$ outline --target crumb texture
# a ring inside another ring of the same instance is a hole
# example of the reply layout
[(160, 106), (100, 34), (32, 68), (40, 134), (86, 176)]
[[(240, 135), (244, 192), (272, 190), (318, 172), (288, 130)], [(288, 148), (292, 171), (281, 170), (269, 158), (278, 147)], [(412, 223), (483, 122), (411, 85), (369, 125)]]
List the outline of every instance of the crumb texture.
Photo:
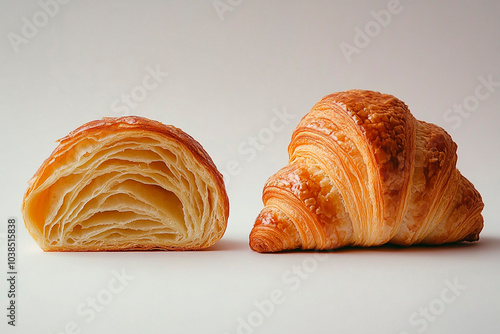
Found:
[(26, 227), (43, 250), (50, 251), (84, 251), (161, 249), (172, 250), (194, 250), (209, 247), (221, 238), (226, 228), (228, 213), (228, 201), (221, 175), (201, 145), (179, 129), (139, 117), (130, 116), (119, 118), (107, 118), (85, 124), (60, 140), (59, 145), (34, 176), (24, 197), (22, 210)]

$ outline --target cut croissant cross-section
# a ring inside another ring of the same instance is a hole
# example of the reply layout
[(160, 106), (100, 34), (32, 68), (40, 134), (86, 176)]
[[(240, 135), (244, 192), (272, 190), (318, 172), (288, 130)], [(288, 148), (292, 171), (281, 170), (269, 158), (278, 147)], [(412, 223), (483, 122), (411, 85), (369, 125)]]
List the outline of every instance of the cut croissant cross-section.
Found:
[(32, 179), (23, 201), (23, 214), (26, 226), (41, 248), (48, 251), (146, 250), (151, 249), (180, 250), (196, 250), (206, 248), (216, 243), (224, 234), (228, 217), (228, 200), (221, 174), (217, 170), (211, 159), (200, 144), (180, 129), (140, 117), (129, 116), (118, 118), (106, 118), (85, 124), (60, 140), (60, 144), (40, 168)]

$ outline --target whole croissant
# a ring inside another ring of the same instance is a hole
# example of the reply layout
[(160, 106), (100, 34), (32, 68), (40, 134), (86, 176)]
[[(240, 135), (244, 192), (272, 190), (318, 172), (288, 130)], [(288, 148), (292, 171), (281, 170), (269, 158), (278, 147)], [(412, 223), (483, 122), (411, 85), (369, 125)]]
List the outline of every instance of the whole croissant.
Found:
[(405, 104), (393, 96), (365, 90), (350, 90), (329, 95), (320, 100), (301, 121), (294, 132), (288, 150), (290, 163), (266, 181), (263, 192), (264, 208), (258, 216), (250, 235), (250, 247), (257, 252), (273, 252), (295, 249), (334, 249), (345, 246), (374, 246), (388, 243), (402, 245), (425, 244), (440, 244), (461, 241), (477, 241), (483, 226), (482, 210), (484, 205), (478, 191), (456, 168), (457, 146), (447, 132), (438, 126), (415, 119)]

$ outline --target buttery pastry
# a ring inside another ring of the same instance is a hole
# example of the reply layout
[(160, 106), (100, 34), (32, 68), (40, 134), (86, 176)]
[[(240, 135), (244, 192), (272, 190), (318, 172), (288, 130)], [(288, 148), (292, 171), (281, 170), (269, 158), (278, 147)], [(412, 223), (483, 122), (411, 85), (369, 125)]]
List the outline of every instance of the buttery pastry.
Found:
[(353, 90), (331, 94), (321, 99), (301, 121), (295, 130), (288, 148), (289, 164), (268, 179), (263, 190), (264, 208), (258, 216), (250, 235), (250, 247), (257, 252), (273, 252), (295, 249), (334, 249), (346, 246), (376, 246), (388, 243), (401, 245), (428, 244), (434, 245), (462, 241), (477, 241), (483, 226), (482, 210), (484, 206), (479, 192), (456, 168), (457, 146), (447, 132), (438, 126), (415, 119), (405, 104), (393, 96), (365, 90)]
[(26, 228), (44, 251), (100, 251), (161, 249), (166, 250), (197, 250), (206, 248), (216, 243), (225, 232), (229, 209), (228, 199), (222, 177), (209, 156), (200, 144), (190, 136), (177, 128), (136, 116), (128, 116), (117, 118), (105, 118), (87, 123), (60, 140), (59, 145), (31, 179), (23, 200), (22, 211)]

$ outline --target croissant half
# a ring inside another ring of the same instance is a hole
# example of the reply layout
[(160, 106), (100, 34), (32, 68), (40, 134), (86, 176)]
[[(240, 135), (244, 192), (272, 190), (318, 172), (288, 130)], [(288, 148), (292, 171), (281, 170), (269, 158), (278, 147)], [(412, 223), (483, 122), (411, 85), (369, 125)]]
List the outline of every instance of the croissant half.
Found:
[(27, 230), (44, 251), (85, 251), (162, 249), (169, 250), (199, 250), (215, 244), (223, 235), (227, 224), (229, 205), (222, 177), (209, 156), (200, 144), (180, 129), (140, 117), (129, 116), (118, 118), (107, 118), (87, 123), (60, 140), (59, 145), (31, 179), (23, 200), (22, 212)]
[(393, 96), (371, 91), (352, 90), (328, 95), (318, 102), (300, 122), (294, 132), (288, 150), (290, 163), (266, 181), (263, 192), (264, 208), (258, 216), (250, 235), (250, 247), (257, 252), (272, 252), (295, 249), (334, 249), (345, 246), (374, 246), (389, 243), (401, 245), (426, 244), (434, 245), (460, 241), (477, 241), (483, 226), (482, 210), (484, 206), (480, 195), (471, 183), (456, 169), (457, 147), (447, 132), (438, 126), (415, 119), (405, 104)]

